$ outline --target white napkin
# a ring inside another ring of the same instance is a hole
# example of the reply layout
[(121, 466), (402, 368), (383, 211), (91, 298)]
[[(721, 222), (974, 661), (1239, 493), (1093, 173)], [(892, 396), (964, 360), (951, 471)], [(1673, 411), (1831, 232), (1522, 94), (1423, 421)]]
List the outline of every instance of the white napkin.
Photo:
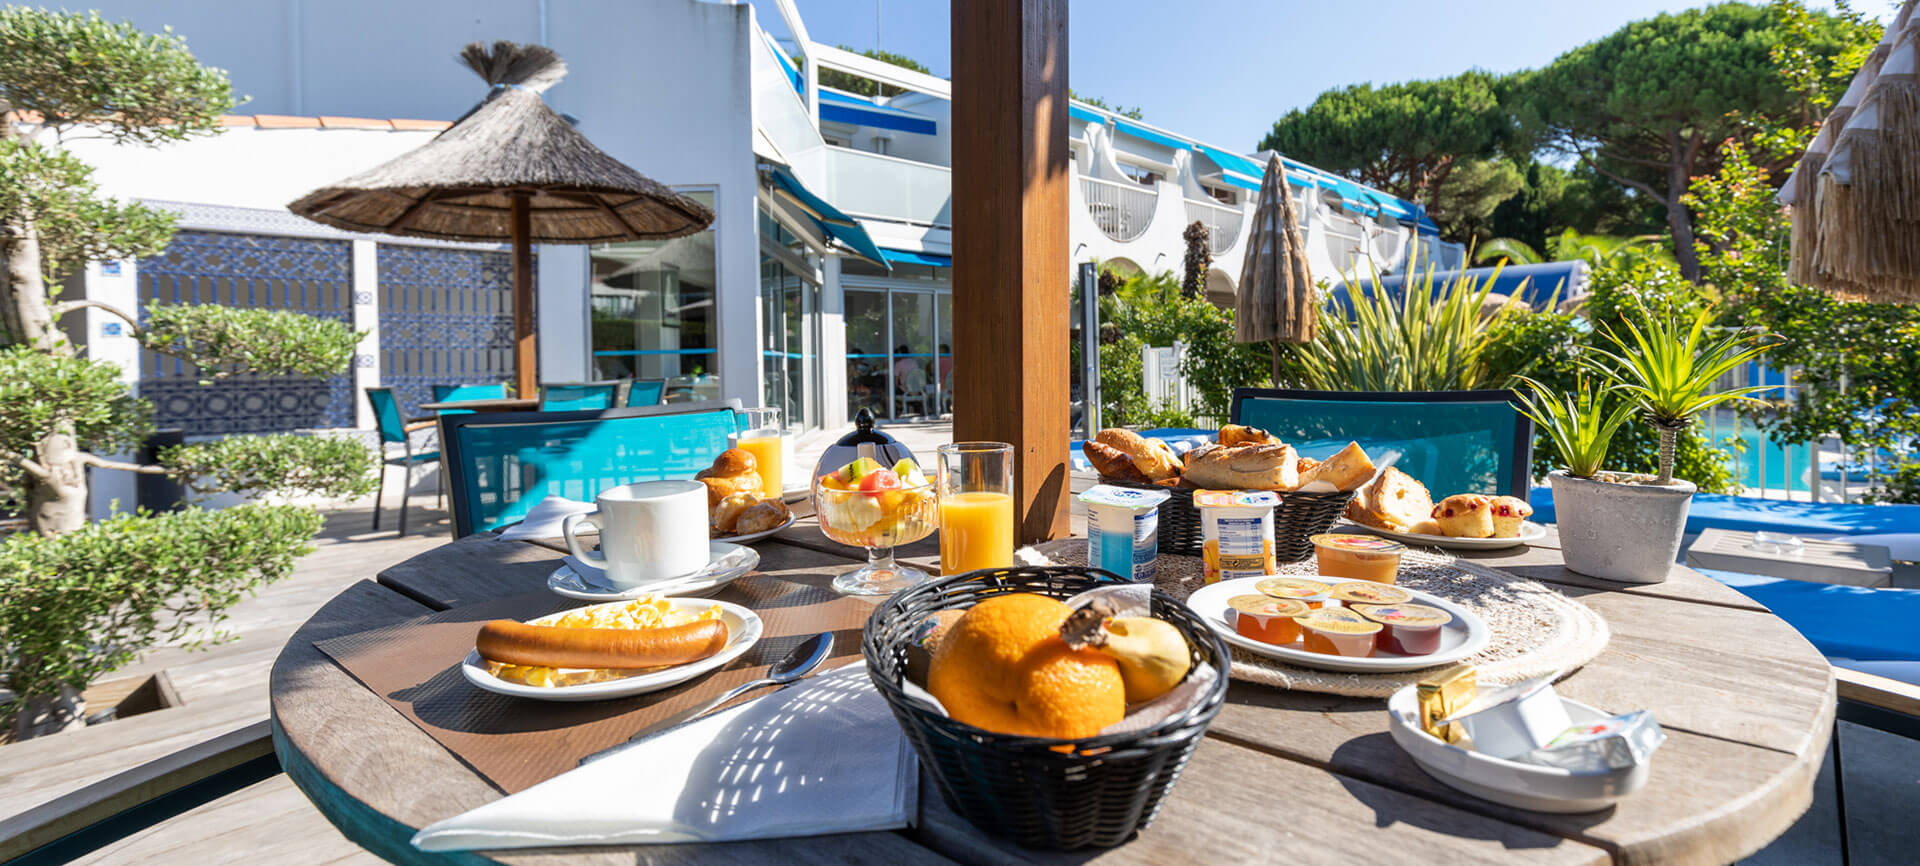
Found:
[(857, 662), (647, 740), (644, 744), (586, 765), (521, 792), (429, 826), (413, 836), (413, 846), (425, 851), (732, 841), (905, 828), (916, 809), (918, 771), (914, 753), (882, 696), (874, 689), (863, 663)]
[(497, 536), (498, 540), (511, 541), (533, 538), (554, 538), (561, 536), (561, 523), (570, 514), (593, 512), (597, 506), (590, 502), (582, 502), (555, 495), (550, 495), (534, 506), (520, 522), (501, 531)]

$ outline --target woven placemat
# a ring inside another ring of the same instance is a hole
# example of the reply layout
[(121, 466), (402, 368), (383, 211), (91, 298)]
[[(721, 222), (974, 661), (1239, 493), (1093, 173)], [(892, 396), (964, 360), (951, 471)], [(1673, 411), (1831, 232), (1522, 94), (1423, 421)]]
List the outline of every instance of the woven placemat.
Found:
[[(1465, 661), (1477, 666), (1479, 682), (1505, 684), (1552, 672), (1570, 673), (1594, 658), (1606, 647), (1610, 634), (1606, 622), (1589, 607), (1535, 581), (1460, 560), (1439, 552), (1412, 548), (1403, 555), (1398, 581), (1401, 586), (1433, 593), (1470, 609), (1486, 623), (1492, 633), (1488, 646)], [(1276, 687), (1351, 696), (1384, 698), (1418, 680), (1430, 670), (1393, 673), (1349, 673), (1294, 666), (1232, 646), (1232, 678)], [(1205, 585), (1203, 560), (1196, 557), (1162, 554), (1156, 561), (1155, 587), (1182, 601)], [(1076, 539), (1043, 545), (1040, 552), (1058, 565), (1086, 565), (1086, 541)], [(1314, 559), (1280, 565), (1282, 575), (1315, 576)]]

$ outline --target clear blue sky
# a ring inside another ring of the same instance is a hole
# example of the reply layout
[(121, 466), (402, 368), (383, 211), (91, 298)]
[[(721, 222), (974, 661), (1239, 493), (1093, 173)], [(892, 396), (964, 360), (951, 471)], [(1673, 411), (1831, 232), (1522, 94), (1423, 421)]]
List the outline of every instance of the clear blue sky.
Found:
[[(1148, 122), (1224, 147), (1250, 152), (1278, 118), (1330, 88), (1366, 81), (1382, 83), (1450, 75), (1474, 67), (1504, 72), (1543, 65), (1564, 51), (1607, 34), (1627, 22), (1705, 3), (1668, 0), (1378, 0), (1361, 3), (1327, 0), (1082, 0), (1070, 8), (1070, 83), (1078, 94), (1143, 109)], [(948, 0), (795, 0), (813, 40), (864, 49), (878, 46), (916, 59), (944, 78), (950, 71)], [(773, 2), (753, 0), (764, 27), (778, 37), (785, 33)], [(1884, 16), (1881, 0), (1856, 0), (1857, 7)]]

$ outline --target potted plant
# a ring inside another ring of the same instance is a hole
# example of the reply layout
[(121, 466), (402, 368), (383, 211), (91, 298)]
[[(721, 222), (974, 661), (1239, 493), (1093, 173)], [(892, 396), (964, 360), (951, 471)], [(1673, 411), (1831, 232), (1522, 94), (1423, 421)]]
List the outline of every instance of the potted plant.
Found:
[[(1661, 582), (1676, 561), (1695, 484), (1672, 477), (1676, 436), (1702, 412), (1729, 401), (1744, 400), (1760, 387), (1721, 389), (1716, 384), (1727, 373), (1757, 358), (1770, 347), (1753, 335), (1736, 332), (1715, 338), (1706, 332), (1714, 317), (1712, 309), (1701, 309), (1689, 323), (1679, 317), (1626, 323), (1628, 339), (1608, 328), (1602, 333), (1614, 350), (1593, 349), (1581, 363), (1604, 383), (1596, 387), (1583, 381), (1578, 395), (1554, 395), (1537, 382), (1522, 378), (1531, 393), (1520, 395), (1521, 411), (1546, 432), (1565, 468), (1549, 474), (1567, 568), (1590, 576), (1635, 583)], [(1656, 429), (1659, 439), (1658, 473), (1653, 476), (1603, 471), (1610, 438), (1636, 409)]]

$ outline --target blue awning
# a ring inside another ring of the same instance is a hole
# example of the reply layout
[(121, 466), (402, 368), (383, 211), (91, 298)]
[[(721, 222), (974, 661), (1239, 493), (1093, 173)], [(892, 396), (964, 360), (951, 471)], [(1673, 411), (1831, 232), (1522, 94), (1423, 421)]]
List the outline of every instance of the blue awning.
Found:
[(1105, 117), (1093, 110), (1076, 102), (1069, 102), (1069, 118), (1077, 119), (1085, 122), (1105, 125)]
[(823, 235), (843, 245), (857, 255), (888, 268), (886, 257), (859, 222), (810, 191), (784, 166), (768, 164), (768, 173), (776, 187), (804, 211), (819, 227)]
[(888, 262), (900, 264), (911, 264), (938, 267), (952, 267), (952, 260), (950, 256), (886, 248), (881, 248), (881, 252)]
[(820, 120), (928, 135), (938, 134), (936, 120), (914, 113), (873, 103), (858, 96), (822, 89), (820, 93)]
[(1123, 119), (1115, 118), (1114, 123), (1115, 129), (1119, 132), (1175, 150), (1184, 150), (1190, 146), (1187, 142)]

